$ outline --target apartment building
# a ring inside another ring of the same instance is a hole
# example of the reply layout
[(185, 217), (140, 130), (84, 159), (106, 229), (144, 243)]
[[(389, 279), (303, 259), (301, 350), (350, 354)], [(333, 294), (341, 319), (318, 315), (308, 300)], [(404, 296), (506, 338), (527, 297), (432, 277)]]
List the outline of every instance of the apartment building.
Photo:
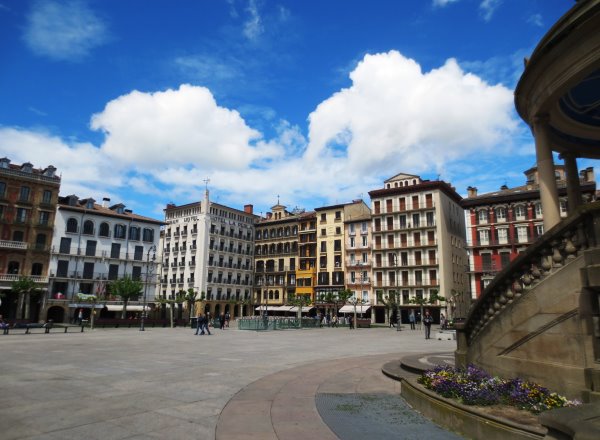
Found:
[[(31, 278), (42, 290), (47, 288), (50, 257), (50, 243), (52, 239), (55, 213), (61, 179), (56, 174), (56, 168), (51, 165), (43, 169), (35, 169), (31, 163), (14, 164), (7, 158), (0, 158), (0, 290), (7, 293), (0, 307), (0, 313), (6, 318), (16, 319), (18, 297), (8, 292), (13, 282), (24, 276)], [(37, 298), (31, 298), (30, 302), (20, 309), (30, 311), (29, 318), (39, 320), (40, 308)]]
[(357, 202), (344, 207), (344, 255), (345, 287), (353, 292), (353, 296), (360, 301), (360, 310), (370, 316), (374, 324), (376, 315), (374, 308), (378, 305), (372, 287), (372, 249), (371, 210), (366, 204)]
[(347, 215), (351, 212), (351, 218), (368, 212), (368, 206), (361, 200), (356, 200), (349, 203), (340, 204), (322, 207), (315, 209), (317, 224), (317, 262), (318, 266), (317, 277), (317, 283), (315, 287), (315, 292), (317, 304), (329, 293), (334, 294), (346, 288), (345, 267), (345, 247), (344, 222)]
[[(368, 192), (371, 198), (373, 238), (373, 279), (376, 296), (396, 298), (399, 302), (402, 322), (408, 322), (409, 310), (414, 307), (414, 301), (429, 300), (434, 291), (452, 301), (452, 296), (469, 288), (466, 271), (468, 261), (465, 246), (465, 221), (461, 204), (461, 197), (447, 182), (424, 180), (416, 175), (400, 173), (384, 182), (383, 188)], [(428, 305), (435, 319), (447, 304)]]
[[(101, 205), (92, 198), (81, 199), (75, 195), (58, 198), (51, 253), (49, 281), (49, 297), (46, 303), (45, 319), (52, 319), (56, 322), (65, 322), (71, 320), (76, 309), (83, 308), (85, 318), (89, 317), (92, 304), (79, 303), (77, 293), (95, 295), (102, 300), (97, 306), (102, 311), (119, 312), (123, 309), (121, 304), (106, 305), (106, 301), (119, 299), (109, 297), (107, 286), (110, 282), (127, 276), (142, 282), (149, 302), (153, 301), (157, 283), (157, 269), (156, 252), (162, 221), (138, 215), (121, 203), (111, 205), (109, 199), (105, 197)], [(142, 312), (142, 305), (132, 303), (127, 307), (129, 311)]]
[(309, 303), (314, 303), (315, 297), (315, 288), (317, 277), (317, 219), (315, 211), (311, 211), (300, 214), (298, 219), (299, 223), (299, 242), (298, 246), (299, 250), (299, 261), (296, 273), (296, 294), (305, 296), (310, 298)]
[(299, 227), (302, 210), (287, 211), (285, 206), (278, 203), (272, 207), (270, 212), (256, 224), (255, 259), (255, 289), (254, 302), (259, 309), (276, 311), (287, 303), (289, 297), (296, 294), (296, 282), (299, 254)]
[(214, 316), (229, 312), (232, 317), (248, 314), (252, 297), (255, 224), (258, 218), (253, 212), (253, 205), (246, 205), (242, 211), (210, 201), (208, 188), (202, 201), (178, 206), (169, 203), (165, 210), (165, 226), (162, 248), (161, 291), (160, 295), (164, 298), (174, 298), (180, 292), (193, 289), (199, 299), (201, 293), (205, 294), (205, 312), (209, 312)]
[[(477, 299), (497, 273), (507, 265), (540, 236), (544, 233), (542, 205), (540, 199), (539, 182), (537, 166), (524, 171), (526, 178), (525, 185), (510, 188), (504, 185), (497, 191), (478, 195), (476, 187), (468, 187), (468, 197), (462, 200), (461, 205), (466, 211), (467, 242), (469, 253), (469, 271), (472, 296)], [(596, 185), (593, 168), (589, 167), (579, 173), (579, 183), (584, 203), (595, 200)], [(568, 213), (566, 172), (564, 165), (555, 165), (555, 176), (558, 189), (560, 212), (561, 217), (566, 217)]]

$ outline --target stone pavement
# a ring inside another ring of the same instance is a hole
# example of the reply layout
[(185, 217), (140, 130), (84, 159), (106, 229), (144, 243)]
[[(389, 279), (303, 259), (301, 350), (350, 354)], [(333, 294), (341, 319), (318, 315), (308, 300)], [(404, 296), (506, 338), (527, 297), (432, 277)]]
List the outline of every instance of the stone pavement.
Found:
[[(328, 328), (269, 332), (238, 331), (232, 328), (222, 331), (216, 329), (213, 336), (194, 336), (190, 329), (148, 329), (144, 333), (134, 329), (98, 329), (81, 333), (22, 334), (0, 335), (0, 435), (2, 439), (136, 439), (159, 438), (178, 439), (275, 438), (279, 439), (308, 438), (337, 438), (317, 413), (315, 399), (319, 394), (352, 393), (398, 393), (398, 383), (380, 374), (383, 364), (408, 354), (446, 352), (454, 350), (454, 341), (424, 340), (421, 332), (408, 330), (400, 332), (385, 328), (359, 329), (355, 331)], [(254, 436), (258, 432), (276, 436)]]

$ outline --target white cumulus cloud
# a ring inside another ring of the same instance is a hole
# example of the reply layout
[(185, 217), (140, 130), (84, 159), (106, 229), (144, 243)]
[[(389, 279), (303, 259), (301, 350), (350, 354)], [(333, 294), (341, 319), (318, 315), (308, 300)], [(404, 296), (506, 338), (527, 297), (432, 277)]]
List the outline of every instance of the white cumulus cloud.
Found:
[(459, 0), (433, 0), (433, 6), (439, 7), (443, 7), (451, 3), (458, 1)]
[(47, 0), (34, 2), (31, 10), (28, 16), (24, 36), (25, 42), (34, 53), (54, 59), (76, 61), (85, 57), (92, 49), (105, 43), (108, 38), (108, 30), (104, 21), (100, 18), (82, 1), (75, 1), (59, 2)]
[(167, 165), (196, 164), (204, 168), (243, 169), (266, 154), (272, 154), (270, 148), (263, 148), (250, 144), (260, 137), (260, 133), (248, 126), (237, 111), (218, 106), (212, 94), (207, 88), (183, 84), (178, 89), (147, 93), (134, 91), (109, 102), (103, 111), (92, 116), (91, 128), (105, 132), (105, 141), (102, 146), (102, 151), (112, 158), (136, 166), (140, 169), (147, 167), (162, 167)]
[(419, 64), (396, 51), (366, 56), (350, 75), (352, 86), (339, 91), (320, 104), (309, 116), (309, 143), (305, 158), (312, 161), (333, 160), (347, 162), (346, 173), (393, 173), (403, 169), (410, 172), (441, 169), (447, 161), (456, 160), (489, 150), (508, 141), (518, 124), (514, 116), (512, 92), (504, 86), (488, 84), (475, 75), (463, 71), (454, 59), (449, 59), (443, 66), (424, 73)]

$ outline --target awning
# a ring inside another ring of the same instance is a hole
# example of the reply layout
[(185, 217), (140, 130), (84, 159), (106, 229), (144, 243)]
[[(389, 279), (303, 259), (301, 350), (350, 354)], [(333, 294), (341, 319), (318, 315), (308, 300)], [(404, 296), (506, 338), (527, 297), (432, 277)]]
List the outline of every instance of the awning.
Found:
[[(339, 311), (339, 313), (354, 313), (355, 306), (351, 305), (344, 305)], [(372, 307), (369, 305), (357, 305), (356, 308), (356, 312), (359, 313), (364, 313), (370, 309)]]
[[(127, 305), (127, 311), (138, 312), (140, 312), (144, 310), (144, 306), (142, 305)], [(107, 310), (110, 311), (122, 311), (123, 309), (123, 305), (106, 305)], [(149, 306), (145, 306), (147, 311), (151, 309)]]
[(102, 309), (105, 307), (104, 304), (95, 304), (95, 305), (92, 303), (71, 303), (70, 305), (69, 303), (69, 308), (92, 308), (92, 306), (97, 309)]
[[(308, 312), (313, 309), (315, 308), (310, 306), (305, 306), (303, 307), (302, 308), (302, 312), (304, 313)], [(298, 312), (298, 307), (293, 307), (289, 310), (292, 312)]]

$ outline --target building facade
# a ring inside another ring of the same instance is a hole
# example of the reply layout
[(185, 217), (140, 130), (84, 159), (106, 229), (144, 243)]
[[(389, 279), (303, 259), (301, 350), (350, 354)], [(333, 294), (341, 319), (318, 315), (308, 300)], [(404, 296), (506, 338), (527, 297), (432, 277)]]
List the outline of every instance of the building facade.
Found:
[[(122, 310), (122, 305), (114, 303), (107, 306), (107, 302), (116, 301), (120, 298), (110, 296), (108, 286), (110, 282), (127, 276), (143, 283), (146, 297), (149, 302), (153, 301), (157, 283), (157, 266), (156, 253), (162, 221), (157, 220), (135, 214), (122, 204), (110, 205), (110, 199), (105, 198), (100, 205), (93, 198), (79, 199), (75, 194), (64, 197), (60, 197), (57, 206), (52, 243), (49, 279), (49, 293), (45, 306), (43, 319), (52, 319), (56, 322), (65, 322), (72, 319), (76, 309), (84, 308), (84, 318), (88, 319), (92, 304), (83, 304), (78, 299), (78, 294), (95, 295), (99, 300), (100, 312)], [(134, 304), (128, 306), (133, 311)]]
[[(50, 259), (50, 244), (52, 239), (55, 214), (61, 180), (56, 174), (56, 168), (52, 166), (36, 170), (30, 162), (20, 165), (12, 164), (8, 158), (1, 158), (0, 163), (0, 290), (9, 293), (3, 300), (0, 312), (5, 318), (20, 319), (25, 316), (17, 317), (18, 297), (9, 292), (12, 283), (22, 277), (32, 278), (43, 291), (47, 288)], [(37, 320), (41, 312), (38, 300), (32, 297), (30, 302), (19, 308), (27, 314), (26, 318)]]
[[(471, 291), (474, 298), (478, 298), (497, 273), (505, 267), (540, 236), (544, 233), (544, 215), (540, 198), (538, 167), (533, 167), (524, 173), (526, 177), (526, 185), (510, 188), (504, 185), (497, 191), (484, 194), (477, 194), (477, 188), (468, 187), (468, 198), (462, 200), (462, 205), (466, 212), (467, 243), (469, 251), (469, 268)], [(555, 165), (555, 177), (559, 200), (560, 217), (566, 217), (569, 211), (565, 167), (561, 165)], [(580, 186), (582, 201), (586, 203), (594, 200), (596, 187), (593, 168), (588, 168), (580, 172)]]
[(246, 205), (243, 211), (209, 201), (209, 191), (206, 190), (204, 199), (200, 202), (177, 206), (169, 203), (165, 210), (165, 226), (162, 248), (161, 297), (173, 299), (181, 292), (188, 292), (191, 288), (199, 300), (204, 293), (204, 312), (209, 312), (214, 316), (229, 312), (232, 318), (247, 314), (251, 304), (253, 283), (255, 223), (258, 217), (253, 214), (253, 205)]
[[(384, 188), (369, 192), (372, 206), (373, 250), (373, 274), (376, 297), (393, 298), (399, 305), (402, 322), (408, 322), (408, 313), (415, 303), (426, 301), (435, 293), (445, 297), (451, 305), (452, 298), (469, 287), (466, 274), (467, 258), (465, 246), (465, 226), (464, 215), (460, 204), (461, 198), (447, 182), (422, 180), (418, 175), (398, 174), (384, 182)], [(446, 304), (428, 304), (435, 318)]]
[(315, 211), (312, 211), (299, 214), (299, 242), (298, 246), (299, 252), (296, 276), (296, 294), (305, 296), (308, 303), (314, 303), (315, 297), (315, 288), (317, 277), (317, 220)]
[(272, 207), (266, 218), (262, 218), (256, 226), (255, 261), (255, 290), (254, 301), (258, 309), (262, 308), (268, 312), (269, 307), (275, 308), (286, 305), (289, 297), (296, 294), (296, 278), (298, 267), (299, 245), (299, 226), (300, 212), (296, 210), (292, 212), (287, 211), (285, 206), (278, 203)]

